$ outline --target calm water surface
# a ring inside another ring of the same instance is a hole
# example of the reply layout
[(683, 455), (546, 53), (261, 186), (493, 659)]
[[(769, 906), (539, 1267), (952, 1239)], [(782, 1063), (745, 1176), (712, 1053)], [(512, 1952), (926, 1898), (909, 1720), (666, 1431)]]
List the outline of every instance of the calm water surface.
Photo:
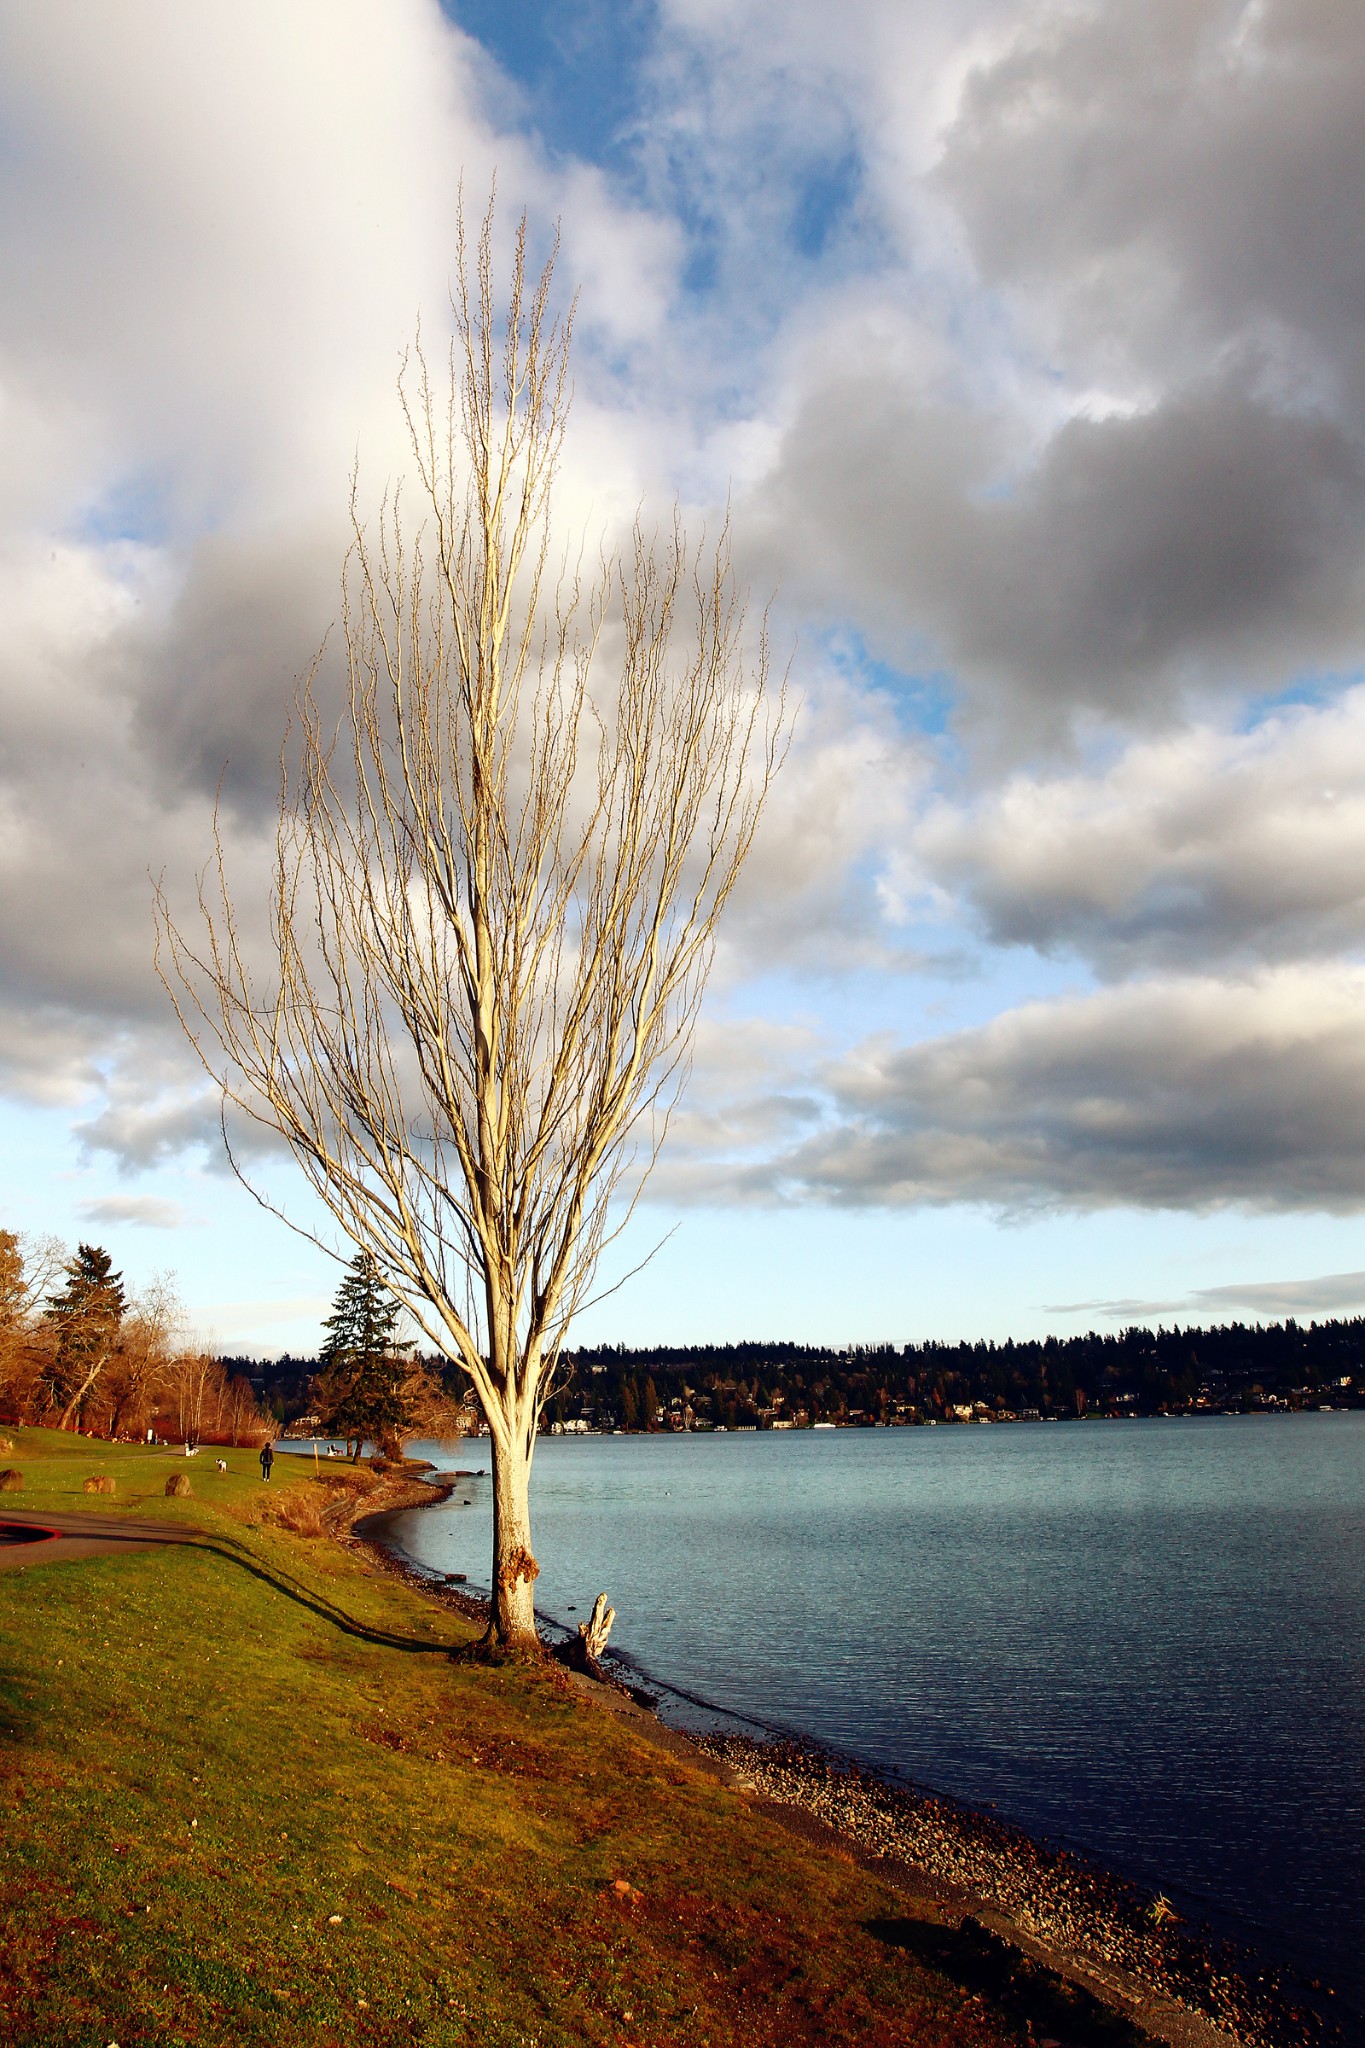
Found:
[[(571, 1625), (605, 1588), (619, 1614), (612, 1642), (656, 1676), (738, 1713), (764, 1716), (1077, 1847), (1330, 1980), (1358, 2007), (1365, 1996), (1365, 1698), (1365, 1413), (1284, 1417), (962, 1428), (544, 1440), (537, 1453), (532, 1512), (542, 1611)], [(420, 1562), (488, 1584), (491, 1517), (487, 1480), (463, 1483), (449, 1506), (395, 1518), (392, 1535)], [(482, 1441), (441, 1462), (489, 1463)]]

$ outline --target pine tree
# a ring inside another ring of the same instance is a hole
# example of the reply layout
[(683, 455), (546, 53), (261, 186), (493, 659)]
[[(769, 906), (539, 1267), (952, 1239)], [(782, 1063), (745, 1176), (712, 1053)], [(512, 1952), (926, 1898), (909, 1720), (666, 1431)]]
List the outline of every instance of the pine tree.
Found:
[(47, 1378), (52, 1401), (65, 1403), (58, 1427), (68, 1428), (117, 1347), (126, 1301), (122, 1275), (111, 1271), (111, 1255), (102, 1248), (82, 1243), (65, 1266), (66, 1282), (61, 1292), (48, 1298), (47, 1319), (56, 1332), (56, 1342)]
[(358, 1459), (364, 1441), (390, 1442), (411, 1425), (412, 1414), (404, 1388), (410, 1366), (396, 1334), (401, 1310), (382, 1280), (376, 1260), (365, 1250), (354, 1258), (336, 1294), (332, 1315), (322, 1325), (330, 1333), (319, 1355), (322, 1368), (313, 1391), (325, 1428), (346, 1439), (349, 1454)]

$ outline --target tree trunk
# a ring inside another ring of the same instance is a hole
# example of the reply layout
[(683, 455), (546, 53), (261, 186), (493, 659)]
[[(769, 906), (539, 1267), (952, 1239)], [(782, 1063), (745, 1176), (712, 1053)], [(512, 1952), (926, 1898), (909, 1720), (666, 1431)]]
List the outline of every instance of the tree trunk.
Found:
[(493, 1463), (494, 1505), (492, 1615), (487, 1639), (503, 1648), (518, 1650), (539, 1649), (535, 1624), (533, 1584), (540, 1571), (530, 1548), (529, 1495), (530, 1457), (515, 1437), (511, 1446), (504, 1450), (495, 1433), (490, 1439)]
[(65, 1431), (101, 1373), (107, 1360), (105, 1356), (100, 1355), (91, 1367), (79, 1389), (71, 1398), (60, 1419), (58, 1426), (59, 1430)]

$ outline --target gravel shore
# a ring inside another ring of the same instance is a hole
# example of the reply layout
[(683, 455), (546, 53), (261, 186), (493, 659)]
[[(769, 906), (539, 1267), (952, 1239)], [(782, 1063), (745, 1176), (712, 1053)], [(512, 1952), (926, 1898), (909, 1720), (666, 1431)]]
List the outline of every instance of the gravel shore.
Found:
[(1169, 2007), (1202, 2017), (1246, 2048), (1323, 2048), (1348, 2036), (1314, 2007), (1308, 1988), (1291, 1985), (1276, 1972), (1258, 1971), (1253, 1957), (1184, 1926), (1166, 1903), (1079, 1857), (1041, 1844), (1007, 1824), (914, 1787), (893, 1787), (847, 1760), (789, 1741), (757, 1742), (737, 1735), (700, 1737), (698, 1746), (729, 1767), (740, 1784), (768, 1799), (809, 1813), (870, 1854), (910, 1867), (928, 1891), (939, 1888), (1029, 1942), (1052, 1961), (1075, 1965), (1101, 1996), (1109, 1993), (1147, 2025), (1153, 2012)]

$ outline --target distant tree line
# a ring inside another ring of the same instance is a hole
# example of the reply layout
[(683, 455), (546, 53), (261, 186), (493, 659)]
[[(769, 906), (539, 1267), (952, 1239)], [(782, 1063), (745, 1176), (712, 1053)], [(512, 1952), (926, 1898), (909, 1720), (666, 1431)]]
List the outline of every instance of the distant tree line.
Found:
[[(1243, 1412), (1365, 1405), (1365, 1317), (1329, 1322), (1144, 1328), (1022, 1341), (830, 1347), (759, 1341), (709, 1346), (579, 1348), (569, 1378), (545, 1412), (549, 1426), (642, 1431), (688, 1428), (945, 1423), (974, 1419)], [(275, 1360), (225, 1359), (224, 1366), (249, 1374), (264, 1406), (283, 1423), (307, 1411), (326, 1361), (286, 1354)], [(460, 1385), (449, 1375), (445, 1398), (459, 1400)]]
[[(1175, 1413), (1237, 1413), (1365, 1406), (1365, 1317), (1318, 1322), (1146, 1328), (1020, 1341), (827, 1347), (757, 1340), (726, 1345), (579, 1348), (543, 1419), (552, 1428), (639, 1431), (889, 1425)], [(130, 1293), (106, 1248), (82, 1242), (72, 1254), (58, 1242), (0, 1229), (0, 1419), (120, 1437), (253, 1443), (307, 1417), (320, 1433), (380, 1445), (393, 1455), (416, 1437), (452, 1437), (474, 1426), (477, 1411), (469, 1381), (448, 1359), (421, 1356), (399, 1335), (400, 1313), (369, 1252), (356, 1255), (341, 1280), (320, 1353), (271, 1359), (215, 1355), (186, 1336), (184, 1311), (169, 1275)]]
[(757, 1341), (724, 1346), (579, 1348), (571, 1381), (552, 1405), (551, 1424), (626, 1429), (947, 1422), (972, 1419), (1198, 1412), (1253, 1412), (1265, 1409), (1365, 1405), (1365, 1317), (1323, 1323), (1145, 1329), (1023, 1341), (858, 1346), (841, 1349)]

